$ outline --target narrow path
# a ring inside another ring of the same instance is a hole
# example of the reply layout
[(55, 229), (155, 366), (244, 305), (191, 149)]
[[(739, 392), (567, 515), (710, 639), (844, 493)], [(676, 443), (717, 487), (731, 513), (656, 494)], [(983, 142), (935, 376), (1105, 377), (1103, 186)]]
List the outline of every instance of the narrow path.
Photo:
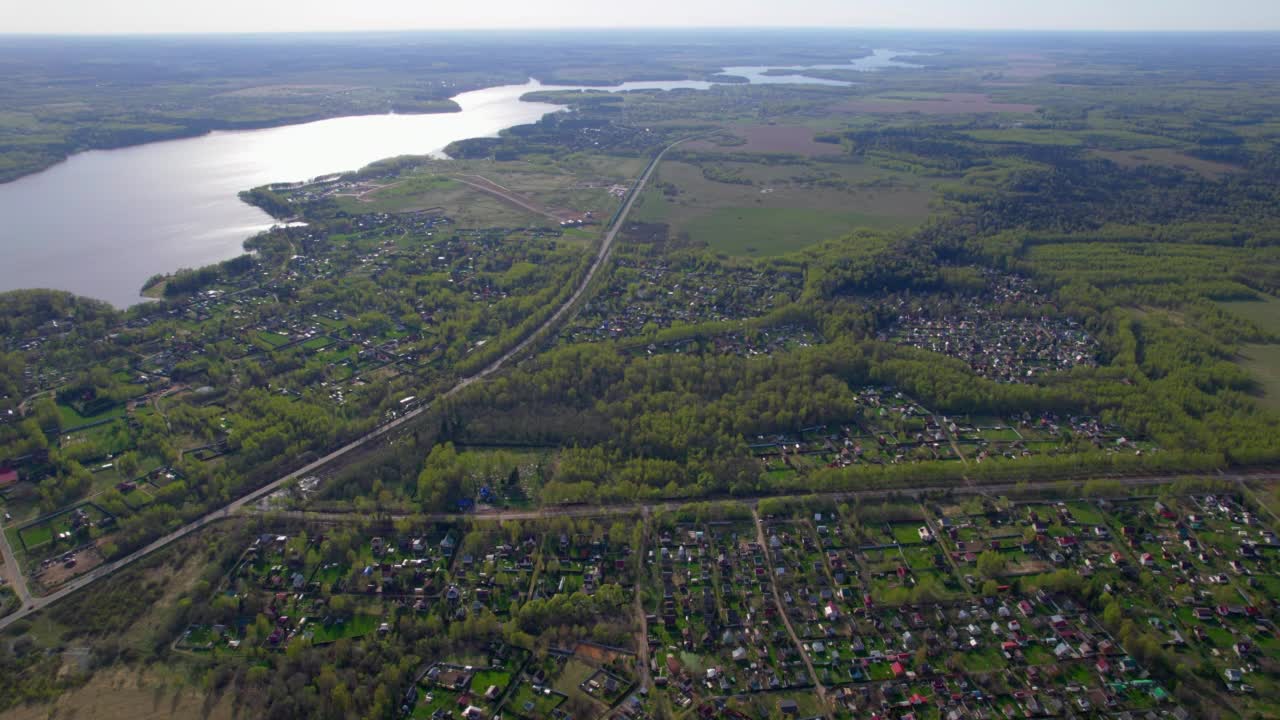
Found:
[(971, 587), (968, 582), (964, 581), (966, 574), (960, 566), (954, 555), (949, 549), (950, 539), (942, 535), (942, 528), (933, 521), (929, 509), (925, 503), (921, 503), (920, 506), (924, 515), (924, 522), (934, 538), (933, 544), (938, 551), (942, 553), (952, 570), (954, 577), (958, 578), (965, 593), (972, 599), (976, 597), (975, 588)]
[(1268, 503), (1259, 496), (1255, 489), (1250, 486), (1248, 482), (1239, 483), (1246, 494), (1250, 496), (1258, 507), (1272, 517), (1274, 521), (1280, 523), (1280, 516), (1270, 507)]
[(155, 411), (164, 421), (168, 430), (172, 431), (171, 423), (161, 403), (164, 398), (170, 395), (178, 393), (187, 388), (186, 384), (178, 384), (165, 389), (151, 397), (151, 403)]
[[(513, 192), (482, 176), (474, 175), (470, 176), (456, 176), (449, 178), (455, 181), (466, 185), (476, 190), (535, 214), (546, 217), (558, 223), (567, 219), (545, 208), (536, 205)], [(477, 182), (465, 179), (465, 177), (475, 177), (484, 182)]]
[[(999, 494), (1020, 489), (1024, 485), (1010, 482), (972, 486), (920, 486), (870, 490), (859, 490), (750, 496), (645, 502), (612, 505), (550, 506), (536, 509), (461, 513), (405, 513), (384, 515), (387, 521), (405, 520), (427, 522), (452, 522), (462, 520), (499, 522), (542, 519), (556, 517), (605, 517), (631, 515), (648, 511), (673, 511), (692, 503), (713, 502), (754, 506), (761, 498), (815, 497), (835, 502), (859, 500), (863, 502), (905, 496), (915, 497), (929, 493), (948, 493), (962, 496)], [(369, 516), (366, 512), (354, 510), (338, 511), (272, 510), (264, 511), (251, 508), (251, 511), (279, 518), (318, 522), (368, 522)], [(1176, 475), (1136, 477), (1118, 480), (1123, 486), (1136, 488), (1169, 484), (1187, 475)], [(1256, 480), (1280, 480), (1280, 472), (1248, 476)], [(1242, 483), (1246, 477), (1235, 475), (1226, 478), (1235, 483)]]
[(752, 514), (756, 530), (757, 541), (761, 546), (770, 569), (769, 575), (772, 592), (777, 610), (789, 635), (805, 666), (820, 700), (823, 704), (824, 712), (830, 710), (831, 706), (827, 695), (827, 691), (817, 674), (809, 656), (795, 631), (783, 604), (778, 590), (772, 555), (763, 533), (763, 526), (758, 509), (752, 508)]
[[(227, 518), (241, 509), (269, 495), (289, 483), (312, 474), (321, 468), (411, 422), (431, 408), (434, 403), (427, 403), (377, 428), (316, 460), (261, 487), (217, 510), (211, 512), (117, 560), (100, 566), (70, 581), (54, 593), (24, 603), (23, 607), (0, 620), (0, 630), (62, 598), (214, 522)], [(684, 138), (673, 143), (659, 152), (645, 169), (605, 235), (595, 258), (573, 294), (556, 312), (527, 337), (476, 374), (460, 380), (449, 390), (440, 395), (437, 401), (449, 398), (475, 383), (497, 372), (513, 359), (541, 340), (544, 333), (556, 327), (575, 307), (609, 257), (616, 236), (660, 161), (672, 148), (693, 138)]]

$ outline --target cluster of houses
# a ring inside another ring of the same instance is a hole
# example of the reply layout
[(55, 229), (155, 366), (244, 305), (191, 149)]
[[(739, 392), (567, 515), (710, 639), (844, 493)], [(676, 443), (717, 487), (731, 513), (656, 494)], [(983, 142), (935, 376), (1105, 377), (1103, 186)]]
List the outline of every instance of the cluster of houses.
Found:
[[(705, 527), (680, 526), (661, 533), (648, 559), (658, 566), (662, 584), (661, 607), (648, 618), (649, 638), (657, 685), (669, 687), (688, 703), (698, 696), (772, 691), (812, 685), (798, 651), (779, 622), (765, 552), (749, 525), (730, 524)], [(705, 659), (700, 668), (687, 667), (679, 658), (692, 652)]]
[[(451, 224), (448, 218), (433, 215), (376, 213), (351, 219), (375, 242), (326, 242), (322, 231), (305, 228), (280, 228), (272, 232), (290, 232), (291, 244), (311, 247), (313, 251), (292, 256), (282, 269), (263, 267), (236, 280), (237, 284), (199, 292), (185, 303), (166, 312), (129, 320), (129, 330), (146, 331), (153, 323), (168, 319), (204, 325), (205, 336), (149, 342), (138, 347), (137, 369), (157, 377), (170, 377), (181, 364), (200, 359), (209, 343), (220, 343), (220, 352), (233, 361), (253, 356), (270, 371), (271, 354), (298, 348), (328, 360), (331, 370), (322, 384), (331, 401), (343, 405), (356, 387), (403, 373), (428, 374), (440, 371), (448, 343), (430, 329), (451, 319), (437, 300), (411, 299), (418, 317), (411, 328), (397, 315), (388, 326), (367, 334), (352, 326), (357, 313), (325, 297), (279, 312), (280, 292), (361, 269), (378, 281), (388, 271), (449, 277), (442, 290), (456, 296), (459, 302), (491, 305), (510, 299), (512, 291), (496, 280), (516, 262), (543, 258), (555, 250), (559, 229), (522, 230), (519, 244), (510, 243), (510, 231), (499, 229), (458, 229), (443, 233), (440, 228)], [(274, 390), (297, 397), (307, 389), (282, 380)], [(418, 241), (406, 246), (402, 241), (406, 235)], [(484, 344), (481, 337), (470, 348)]]
[(1043, 318), (1008, 318), (988, 317), (979, 311), (968, 315), (938, 319), (903, 314), (883, 339), (964, 360), (978, 375), (1002, 382), (1026, 382), (1050, 372), (1065, 371), (1078, 366), (1096, 367), (1097, 341), (1075, 321)]
[(923, 459), (945, 459), (957, 457), (951, 441), (957, 430), (955, 423), (946, 417), (937, 415), (901, 392), (890, 388), (868, 386), (855, 390), (856, 396), (847, 422), (803, 429), (799, 432), (755, 437), (751, 444), (752, 452), (768, 470), (791, 469), (802, 472), (813, 466), (845, 467), (857, 464), (893, 464)]
[[(1065, 593), (1042, 590), (1020, 595), (1005, 590), (990, 596), (964, 591), (958, 577), (968, 560), (962, 555), (952, 558), (957, 538), (970, 536), (963, 521), (920, 520), (898, 533), (896, 524), (873, 537), (849, 535), (839, 518), (827, 510), (800, 521), (787, 518), (762, 522), (763, 544), (750, 523), (726, 521), (664, 527), (648, 557), (664, 583), (659, 607), (647, 618), (655, 684), (668, 693), (676, 707), (711, 708), (709, 717), (732, 717), (718, 699), (781, 691), (812, 692), (807, 661), (839, 710), (853, 717), (904, 718), (922, 715), (954, 718), (1047, 717), (1099, 711), (1118, 713), (1144, 708), (1163, 714), (1178, 709), (1167, 688), (1153, 678), (1079, 600)], [(880, 602), (883, 575), (905, 584), (913, 575), (951, 574), (956, 591), (944, 599), (916, 604)], [(906, 544), (925, 553), (926, 562), (917, 565), (906, 553), (885, 572), (881, 548), (903, 551)], [(1012, 516), (996, 532), (1019, 538), (1001, 546), (1022, 553), (1022, 523)], [(1069, 508), (1054, 523), (1069, 522)], [(1056, 529), (1045, 538), (1067, 537)], [(993, 547), (984, 539), (981, 552)]]
[(1061, 317), (1027, 278), (983, 269), (982, 274), (987, 286), (980, 292), (947, 292), (916, 296), (894, 295), (876, 302), (878, 314), (894, 316), (894, 320), (880, 335), (881, 340), (894, 342), (962, 359), (979, 375), (1001, 382), (1027, 382), (1046, 373), (1064, 371), (1078, 366), (1095, 367), (1100, 347), (1096, 339), (1075, 319)]
[(507, 618), (513, 604), (578, 592), (592, 595), (607, 582), (629, 587), (634, 582), (628, 560), (631, 548), (612, 546), (607, 539), (572, 533), (530, 533), (513, 542), (474, 534), (463, 548), (458, 531), (452, 529), (433, 536), (373, 536), (359, 550), (338, 559), (327, 559), (318, 552), (326, 540), (323, 535), (308, 539), (304, 546), (290, 543), (289, 535), (261, 535), (247, 550), (229, 579), (230, 589), (242, 595), (249, 593), (281, 594), (312, 601), (343, 594), (380, 608), (422, 612), (435, 611), (454, 621), (485, 611)]
[[(941, 540), (961, 567), (974, 564), (978, 554), (992, 549), (1017, 555), (1026, 570), (1066, 569), (1083, 578), (1101, 578), (1111, 594), (1144, 597), (1149, 631), (1177, 653), (1212, 659), (1231, 693), (1252, 693), (1251, 674), (1276, 672), (1258, 661), (1265, 653), (1260, 648), (1280, 645), (1274, 579), (1280, 569), (1280, 538), (1255, 515), (1231, 497), (1210, 495), (1161, 499), (1113, 501), (1060, 503), (1028, 505), (1015, 514), (994, 514), (978, 518), (938, 518)], [(1064, 641), (1053, 649), (1058, 658), (1090, 658), (1090, 650), (1107, 654), (1098, 641), (1085, 646)], [(1102, 673), (1115, 664), (1109, 660), (1096, 668)]]
[(589, 342), (639, 336), (646, 332), (682, 324), (696, 324), (758, 317), (793, 301), (804, 285), (801, 274), (751, 267), (735, 268), (639, 255), (623, 255), (617, 259), (617, 267), (610, 285), (586, 303), (576, 319), (561, 335), (565, 342)]
[(856, 398), (846, 421), (751, 439), (751, 451), (768, 471), (792, 469), (800, 473), (818, 466), (843, 467), (859, 464), (893, 464), (923, 460), (965, 459), (980, 462), (1000, 458), (1013, 459), (1086, 447), (1108, 452), (1140, 455), (1158, 449), (1148, 441), (1128, 438), (1119, 427), (1107, 424), (1092, 416), (1061, 416), (1053, 412), (1023, 413), (1008, 417), (966, 418), (936, 414), (900, 391), (879, 387), (864, 387), (856, 390)]
[[(1275, 673), (1276, 603), (1270, 592), (1280, 569), (1280, 542), (1268, 523), (1228, 494), (1177, 497), (966, 502), (962, 504), (903, 504), (870, 517), (824, 505), (791, 514), (693, 522), (666, 515), (654, 519), (648, 547), (611, 544), (602, 524), (583, 522), (470, 529), (442, 525), (426, 533), (365, 537), (353, 551), (323, 556), (324, 536), (301, 543), (284, 534), (257, 537), (226, 590), (257, 595), (272, 628), (260, 642), (275, 648), (331, 625), (330, 598), (339, 595), (382, 616), (362, 631), (395, 637), (387, 618), (397, 612), (440, 611), (449, 623), (483, 610), (508, 618), (512, 604), (574, 592), (594, 593), (604, 583), (635, 584), (637, 568), (654, 590), (643, 595), (649, 682), (602, 662), (575, 678), (572, 691), (557, 682), (565, 661), (507, 665), (506, 681), (479, 681), (476, 668), (439, 662), (428, 670), (421, 687), (437, 718), (566, 717), (552, 686), (601, 703), (601, 718), (653, 718), (648, 693), (662, 693), (676, 710), (702, 717), (735, 717), (743, 697), (774, 707), (780, 699), (813, 698), (821, 684), (838, 717), (917, 717), (974, 718), (1082, 716), (1176, 717), (1180, 708), (1168, 689), (1114, 633), (1117, 627), (1075, 592), (1036, 580), (1062, 569), (1115, 597), (1134, 597), (1130, 616), (1170, 652), (1209, 659), (1227, 692), (1246, 698)], [(995, 571), (978, 560), (994, 552), (1006, 560)], [(903, 592), (932, 582), (941, 589), (932, 595)]]

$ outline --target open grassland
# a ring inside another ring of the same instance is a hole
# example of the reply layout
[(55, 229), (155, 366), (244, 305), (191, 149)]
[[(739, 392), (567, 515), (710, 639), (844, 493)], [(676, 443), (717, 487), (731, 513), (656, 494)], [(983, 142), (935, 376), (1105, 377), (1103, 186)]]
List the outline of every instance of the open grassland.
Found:
[(891, 228), (911, 226), (928, 215), (933, 192), (919, 178), (883, 172), (865, 165), (834, 163), (763, 164), (698, 161), (665, 162), (659, 171), (658, 183), (643, 197), (637, 213), (643, 221), (669, 224), (674, 235), (687, 234), (691, 241), (707, 243), (713, 250), (736, 255), (778, 255), (861, 228)]
[(340, 208), (350, 213), (384, 212), (395, 213), (438, 211), (466, 227), (513, 227), (534, 224), (555, 224), (562, 220), (577, 218), (589, 213), (604, 217), (616, 210), (618, 199), (608, 188), (628, 185), (633, 178), (627, 174), (634, 163), (619, 162), (614, 164), (597, 160), (589, 163), (582, 160), (571, 161), (572, 171), (551, 163), (504, 162), (430, 161), (400, 176), (386, 181), (357, 183), (335, 196)]
[(341, 196), (337, 198), (340, 208), (350, 213), (384, 212), (399, 213), (436, 211), (451, 218), (464, 227), (520, 227), (536, 224), (543, 219), (540, 215), (518, 206), (513, 205), (455, 180), (440, 176), (424, 176), (407, 180), (359, 195)]
[[(1273, 410), (1280, 410), (1280, 344), (1246, 344), (1240, 349), (1239, 362), (1259, 383), (1263, 394), (1261, 400), (1263, 405)], [(1252, 321), (1265, 331), (1280, 334), (1280, 299), (1269, 297), (1260, 301), (1237, 301), (1216, 303), (1223, 309)]]
[(732, 255), (767, 256), (782, 255), (823, 240), (837, 237), (859, 227), (884, 228), (899, 224), (894, 218), (882, 215), (790, 208), (737, 207), (717, 209), (689, 220), (683, 227), (694, 240), (706, 240), (714, 250)]
[(45, 720), (49, 718), (94, 718), (100, 720), (159, 720), (171, 718), (202, 718), (206, 720), (221, 720), (235, 717), (231, 694), (208, 696), (206, 689), (200, 686), (179, 684), (176, 678), (168, 680), (152, 671), (139, 671), (123, 667), (98, 673), (85, 685), (65, 693), (49, 705), (22, 705), (0, 714), (0, 720)]

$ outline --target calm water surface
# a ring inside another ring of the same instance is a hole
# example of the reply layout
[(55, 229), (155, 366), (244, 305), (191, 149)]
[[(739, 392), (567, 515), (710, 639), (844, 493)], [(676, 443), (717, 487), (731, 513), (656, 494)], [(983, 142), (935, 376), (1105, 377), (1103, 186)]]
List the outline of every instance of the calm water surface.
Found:
[[(242, 241), (273, 224), (265, 213), (238, 200), (237, 192), (268, 183), (303, 180), (334, 172), (357, 169), (375, 160), (405, 154), (439, 154), (451, 141), (494, 135), (509, 127), (534, 122), (563, 106), (520, 101), (521, 95), (537, 89), (568, 89), (531, 82), (521, 85), (504, 86), (460, 94), (454, 98), (463, 111), (449, 114), (356, 116), (254, 131), (218, 132), (194, 138), (153, 143), (124, 149), (81, 153), (46, 171), (0, 186), (0, 290), (42, 287), (63, 289), (125, 307), (138, 301), (141, 284), (154, 274), (219, 262), (243, 252)], [(765, 76), (766, 67), (731, 67), (723, 71), (759, 83), (849, 84), (794, 75)], [(881, 50), (847, 64), (812, 67), (869, 70), (907, 66), (890, 58), (908, 54)], [(709, 88), (713, 83), (701, 81), (627, 83), (609, 90)]]

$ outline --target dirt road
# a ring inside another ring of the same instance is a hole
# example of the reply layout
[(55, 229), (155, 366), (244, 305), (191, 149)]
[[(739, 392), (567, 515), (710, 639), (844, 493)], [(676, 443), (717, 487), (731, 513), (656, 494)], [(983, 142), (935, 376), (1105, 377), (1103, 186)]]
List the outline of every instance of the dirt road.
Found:
[(814, 685), (817, 694), (825, 709), (830, 709), (826, 688), (817, 675), (809, 654), (805, 649), (793, 627), (779, 592), (774, 568), (779, 567), (775, 562), (763, 531), (763, 524), (758, 511), (753, 509), (752, 514), (756, 532), (757, 541), (766, 557), (771, 587), (776, 609), (792, 642), (800, 656)]
[(30, 604), (31, 596), (24, 576), (13, 552), (7, 537), (4, 523), (0, 521), (0, 557), (3, 561), (2, 569), (8, 585), (13, 588), (20, 602), (20, 608), (24, 608)]

